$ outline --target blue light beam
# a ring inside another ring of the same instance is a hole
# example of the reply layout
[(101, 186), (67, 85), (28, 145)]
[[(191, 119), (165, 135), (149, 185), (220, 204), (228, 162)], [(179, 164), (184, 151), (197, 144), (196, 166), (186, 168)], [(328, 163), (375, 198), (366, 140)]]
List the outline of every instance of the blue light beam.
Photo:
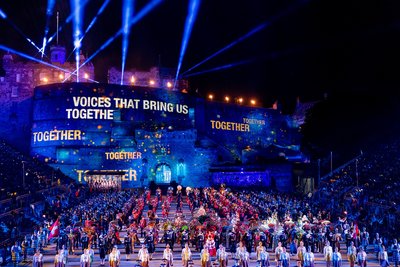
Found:
[(103, 4), (100, 8), (96, 15), (91, 22), (85, 32), (83, 36), (82, 35), (82, 40), (84, 37), (89, 31), (93, 26), (97, 20), (98, 18), (103, 12), (107, 6), (110, 2), (112, 0), (105, 0)]
[(0, 9), (0, 17), (1, 17), (9, 24), (23, 37), (33, 46), (40, 52), (41, 50), (34, 42), (23, 33), (21, 29), (20, 29), (9, 19), (8, 19), (6, 14)]
[(266, 28), (269, 24), (268, 22), (264, 22), (251, 30), (244, 35), (229, 44), (223, 48), (214, 53), (195, 65), (183, 73), (181, 74), (184, 75), (189, 72), (203, 64), (209, 60), (220, 54), (225, 51), (231, 48), (237, 44), (241, 42), (250, 37), (256, 33)]
[(196, 19), (200, 4), (200, 0), (190, 0), (188, 10), (188, 15), (186, 19), (184, 33), (182, 41), (180, 55), (178, 63), (177, 70), (174, 82), (174, 87), (173, 87), (175, 90), (176, 82), (177, 81), (180, 71), (180, 70), (182, 63), (186, 50), (191, 33), (194, 23)]
[(0, 17), (4, 19), (8, 18), (7, 17), (7, 16), (0, 8)]
[(180, 75), (180, 78), (186, 78), (194, 76), (196, 76), (212, 72), (219, 71), (231, 68), (242, 65), (251, 63), (257, 60), (255, 59), (246, 59), (248, 60), (244, 60), (228, 64), (216, 67), (206, 70), (193, 73), (184, 75), (183, 73), (181, 77)]
[[(72, 11), (71, 14), (70, 14), (62, 25), (58, 27), (58, 31), (61, 32), (64, 27), (69, 23), (71, 22), (74, 16), (74, 11)], [(48, 39), (47, 44), (48, 44), (53, 41), (57, 34), (57, 29), (56, 32), (49, 38)], [(90, 0), (85, 0), (80, 3), (81, 8), (83, 9), (85, 6), (89, 1)]]
[(49, 30), (50, 19), (53, 13), (54, 6), (55, 4), (55, 0), (48, 0), (47, 4), (46, 15), (46, 22), (45, 29), (41, 51), (41, 56), (42, 60), (45, 52), (45, 48), (47, 43), (47, 37)]
[(249, 64), (256, 62), (259, 62), (265, 60), (274, 60), (281, 57), (287, 56), (294, 53), (303, 52), (307, 49), (314, 49), (319, 47), (314, 45), (312, 46), (306, 47), (302, 46), (291, 48), (285, 50), (272, 52), (268, 54), (261, 55), (236, 62), (216, 67), (210, 69), (184, 75), (183, 73), (180, 77), (181, 78), (186, 78), (200, 75), (216, 71), (219, 71), (235, 67), (242, 65)]
[(269, 20), (260, 24), (245, 34), (221, 49), (217, 51), (203, 60), (187, 70), (187, 71), (181, 74), (184, 75), (203, 64), (218, 55), (250, 37), (259, 32), (265, 29), (269, 26), (274, 22), (281, 18), (289, 15), (293, 12), (295, 11), (301, 6), (309, 2), (309, 0), (300, 0), (295, 4), (289, 7), (283, 11), (276, 15), (271, 17)]
[[(142, 9), (135, 17), (133, 17), (129, 24), (129, 27), (131, 27), (138, 22), (158, 5), (162, 2), (164, 1), (162, 0), (153, 0), (143, 8)], [(123, 33), (123, 28), (120, 29), (120, 30), (111, 37), (95, 52), (87, 59), (86, 60), (80, 67), (81, 68), (93, 59), (96, 55), (102, 51), (107, 47), (118, 37)], [(75, 72), (71, 73), (75, 75)]]
[[(94, 25), (97, 20), (97, 19), (103, 12), (107, 6), (110, 2), (112, 0), (105, 0), (105, 1), (101, 7), (100, 8), (95, 17), (94, 17), (89, 25), (82, 36), (79, 43), (81, 43), (84, 38), (89, 31)], [(67, 62), (70, 57), (75, 51), (77, 48), (78, 47), (74, 47), (74, 48), (69, 55), (67, 59)]]
[(122, 17), (123, 38), (122, 41), (122, 63), (121, 70), (122, 68), (121, 75), (121, 80), (120, 84), (123, 85), (124, 77), (124, 73), (125, 67), (128, 48), (129, 40), (130, 27), (129, 22), (131, 18), (134, 11), (133, 10), (133, 0), (124, 0), (123, 4)]
[(70, 1), (74, 16), (73, 17), (73, 37), (75, 50), (76, 72), (76, 77), (77, 77), (76, 81), (79, 82), (80, 78), (79, 76), (80, 60), (80, 49), (81, 45), (82, 29), (82, 21), (83, 11), (81, 6), (79, 2), (79, 0), (70, 0)]

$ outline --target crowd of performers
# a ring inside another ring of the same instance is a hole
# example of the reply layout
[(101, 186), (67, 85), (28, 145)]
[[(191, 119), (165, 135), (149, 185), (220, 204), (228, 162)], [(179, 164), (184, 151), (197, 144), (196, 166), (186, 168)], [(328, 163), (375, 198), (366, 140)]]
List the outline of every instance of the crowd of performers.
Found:
[[(340, 267), (344, 256), (352, 267), (356, 264), (366, 267), (367, 249), (371, 243), (374, 247), (374, 252), (382, 267), (388, 267), (391, 260), (396, 267), (400, 257), (400, 247), (396, 240), (388, 243), (376, 233), (372, 238), (364, 226), (361, 231), (355, 221), (349, 221), (345, 213), (336, 220), (332, 218), (331, 213), (308, 200), (287, 195), (251, 191), (234, 193), (223, 187), (219, 189), (209, 188), (186, 188), (186, 201), (191, 213), (190, 218), (185, 217), (182, 211), (183, 202), (182, 187), (179, 185), (175, 193), (171, 187), (165, 197), (159, 188), (152, 197), (149, 189), (143, 192), (135, 191), (127, 191), (108, 193), (98, 193), (79, 205), (64, 211), (59, 218), (62, 231), (53, 241), (57, 243), (54, 261), (56, 267), (66, 267), (69, 255), (80, 255), (81, 266), (91, 267), (95, 256), (99, 256), (101, 266), (107, 261), (110, 266), (118, 266), (122, 260), (119, 248), (124, 247), (125, 260), (138, 260), (143, 267), (147, 267), (152, 259), (157, 244), (162, 243), (166, 245), (162, 255), (166, 267), (173, 266), (175, 252), (181, 253), (182, 264), (186, 267), (192, 264), (192, 250), (199, 252), (202, 267), (210, 267), (212, 261), (218, 261), (221, 267), (227, 267), (229, 259), (237, 266), (248, 267), (250, 259), (256, 260), (259, 267), (289, 267), (291, 260), (296, 261), (297, 267), (314, 267), (314, 253), (322, 253), (327, 267)], [(31, 240), (24, 240), (25, 245), (16, 243), (11, 249), (14, 263), (18, 263), (20, 255), (27, 258), (22, 246), (36, 248), (33, 258), (34, 266), (41, 266), (43, 261), (41, 249), (47, 245), (48, 229), (40, 229), (31, 236)], [(175, 217), (170, 216), (171, 202), (176, 201)], [(161, 208), (162, 218), (158, 218), (157, 212)], [(389, 260), (387, 247), (393, 255)]]

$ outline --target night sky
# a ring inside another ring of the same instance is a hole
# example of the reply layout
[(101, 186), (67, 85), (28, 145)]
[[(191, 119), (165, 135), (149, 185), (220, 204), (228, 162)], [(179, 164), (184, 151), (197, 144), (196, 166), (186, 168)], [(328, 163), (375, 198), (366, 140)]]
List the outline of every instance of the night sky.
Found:
[[(298, 95), (303, 101), (323, 99), (324, 94), (345, 96), (347, 92), (359, 94), (375, 92), (380, 94), (399, 89), (400, 75), (400, 37), (400, 1), (388, 1), (256, 0), (243, 1), (231, 0), (203, 0), (191, 35), (182, 67), (183, 72), (215, 52), (241, 37), (259, 25), (272, 19), (270, 25), (199, 67), (194, 72), (206, 70), (248, 59), (246, 64), (189, 78), (192, 92), (198, 91), (199, 96), (205, 96), (212, 91), (220, 100), (226, 93), (231, 96), (256, 97), (266, 108), (278, 99), (289, 110)], [(188, 4), (188, 0), (164, 0), (158, 7), (132, 28), (128, 53), (127, 68), (147, 69), (155, 65), (173, 68), (177, 66)], [(5, 0), (0, 2), (0, 7), (12, 22), (41, 47), (46, 19), (46, 0)], [(112, 0), (83, 41), (83, 54), (90, 55), (121, 27), (122, 0)], [(106, 81), (106, 70), (112, 66), (121, 67), (121, 37), (105, 50), (96, 56), (93, 61), (96, 69), (96, 81)], [(0, 18), (0, 43), (31, 55), (38, 56), (34, 49), (4, 20)], [(97, 12), (103, 1), (90, 0), (84, 11), (85, 29)], [(56, 0), (56, 10), (60, 11), (61, 22), (70, 14), (69, 0)], [(72, 50), (72, 32), (70, 23), (60, 34), (60, 42)], [(135, 1), (135, 13), (140, 9), (150, 1)], [(55, 33), (56, 21), (55, 15), (51, 18), (50, 33)]]

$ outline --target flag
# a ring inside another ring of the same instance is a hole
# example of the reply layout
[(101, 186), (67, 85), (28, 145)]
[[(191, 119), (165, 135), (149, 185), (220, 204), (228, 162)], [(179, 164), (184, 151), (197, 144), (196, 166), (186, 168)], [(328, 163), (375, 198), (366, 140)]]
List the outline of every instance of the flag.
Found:
[(357, 222), (355, 225), (355, 228), (356, 236), (359, 236), (360, 234), (358, 224)]
[(48, 235), (48, 240), (52, 239), (50, 238), (58, 237), (60, 232), (60, 224), (59, 219), (57, 219), (50, 228), (49, 231), (50, 229), (49, 237)]

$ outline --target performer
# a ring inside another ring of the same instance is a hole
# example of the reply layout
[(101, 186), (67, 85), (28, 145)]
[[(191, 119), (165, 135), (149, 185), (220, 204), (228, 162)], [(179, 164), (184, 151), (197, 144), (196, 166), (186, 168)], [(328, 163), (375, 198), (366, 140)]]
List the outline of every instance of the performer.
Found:
[(34, 250), (38, 249), (39, 237), (37, 236), (37, 232), (36, 229), (31, 237), (31, 248)]
[(360, 267), (365, 267), (367, 266), (367, 262), (366, 261), (367, 255), (364, 250), (362, 246), (361, 248), (360, 246), (359, 251), (357, 254), (357, 260)]
[(182, 263), (183, 267), (187, 267), (189, 266), (189, 262), (191, 259), (191, 251), (188, 244), (185, 244), (185, 248), (182, 251), (181, 258), (182, 256)]
[(324, 245), (327, 240), (326, 239), (326, 233), (322, 231), (324, 230), (321, 228), (320, 227), (317, 237), (318, 240), (317, 245), (317, 252), (322, 253), (323, 251)]
[(252, 234), (249, 229), (249, 231), (246, 232), (243, 239), (244, 239), (246, 248), (249, 253), (251, 254), (252, 252), (253, 242), (253, 238)]
[(100, 261), (100, 265), (105, 265), (105, 260), (106, 252), (104, 240), (99, 239), (102, 240), (99, 243), (99, 253)]
[(141, 263), (141, 266), (144, 267), (148, 267), (149, 265), (150, 256), (148, 251), (144, 244), (143, 244), (141, 249), (139, 250), (138, 254), (138, 258)]
[(196, 247), (197, 251), (201, 251), (203, 249), (204, 241), (204, 235), (202, 231), (201, 230), (200, 228), (197, 235), (197, 243)]
[(17, 266), (20, 260), (20, 255), (22, 250), (20, 246), (19, 247), (18, 242), (14, 242), (16, 243), (11, 247), (11, 251), (12, 261), (14, 266)]
[(132, 249), (131, 244), (132, 246), (132, 241), (129, 235), (127, 235), (129, 234), (125, 235), (124, 239), (124, 243), (126, 256), (126, 260), (129, 260), (130, 258), (130, 254), (132, 253)]
[(361, 234), (361, 245), (363, 246), (363, 250), (366, 251), (367, 249), (368, 244), (369, 246), (369, 234), (366, 230), (366, 227), (363, 227), (363, 230)]
[(25, 236), (25, 237), (21, 244), (22, 251), (23, 257), (23, 258), (24, 263), (27, 259), (27, 254), (29, 246), (29, 242), (27, 236)]
[(304, 255), (304, 267), (314, 267), (314, 259), (315, 261), (314, 253), (312, 251), (310, 247), (308, 247), (307, 251)]
[(241, 241), (239, 244), (239, 246), (236, 251), (236, 258), (239, 259), (239, 266), (244, 267), (248, 267), (248, 254), (246, 258), (246, 251), (247, 253), (246, 247), (245, 247), (243, 242)]
[(154, 237), (153, 229), (151, 228), (146, 236), (146, 242), (150, 259), (151, 261), (152, 259), (152, 257), (155, 250)]
[(63, 254), (63, 263), (65, 267), (68, 262), (68, 252), (65, 248), (65, 245), (62, 245), (60, 252), (61, 253)]
[(175, 242), (175, 233), (172, 229), (172, 227), (173, 226), (169, 225), (167, 231), (165, 233), (165, 240), (166, 244), (169, 244), (172, 251), (173, 251), (173, 247)]
[(290, 265), (290, 256), (288, 252), (286, 252), (286, 248), (284, 246), (281, 255), (280, 253), (280, 258), (281, 266), (284, 267), (289, 267)]
[(227, 267), (228, 265), (228, 255), (225, 248), (221, 243), (219, 246), (219, 248), (216, 253), (217, 258), (220, 267)]
[(389, 266), (388, 255), (388, 254), (384, 245), (381, 246), (381, 251), (379, 253), (378, 259), (380, 263), (380, 266), (383, 267), (387, 267)]
[(335, 251), (332, 255), (332, 259), (333, 267), (341, 267), (342, 263), (342, 257), (340, 251), (339, 253), (339, 249), (336, 245), (335, 250)]
[(80, 260), (80, 267), (89, 267), (90, 265), (90, 257), (87, 249), (84, 249), (84, 253), (81, 255)]
[(173, 266), (173, 254), (171, 249), (170, 248), (168, 244), (167, 244), (165, 249), (164, 250), (163, 255), (163, 259), (166, 263), (166, 267), (170, 267)]
[(400, 256), (400, 247), (397, 241), (397, 239), (394, 239), (393, 243), (391, 247), (392, 252), (393, 254), (392, 258), (394, 266), (394, 267), (398, 267), (399, 266)]
[(156, 195), (158, 202), (160, 202), (162, 198), (162, 191), (159, 186), (156, 190)]
[(182, 249), (186, 246), (184, 245), (189, 242), (189, 234), (186, 228), (182, 233), (181, 238), (181, 247)]
[(376, 254), (377, 259), (378, 259), (379, 253), (381, 250), (381, 246), (382, 248), (383, 241), (379, 234), (380, 233), (376, 233), (375, 239), (373, 241), (374, 247), (374, 251)]
[(335, 229), (335, 234), (333, 236), (333, 243), (334, 247), (337, 247), (340, 252), (340, 241), (342, 240), (342, 236), (341, 235), (338, 231), (338, 229)]
[(41, 254), (39, 250), (36, 250), (34, 255), (33, 256), (32, 266), (35, 267), (43, 267), (43, 254)]
[(354, 267), (357, 255), (357, 250), (355, 246), (353, 241), (351, 241), (349, 247), (347, 249), (347, 255), (350, 267)]
[(203, 248), (200, 254), (201, 263), (201, 267), (211, 267), (211, 258), (209, 252), (207, 248)]
[(120, 259), (119, 254), (116, 247), (113, 247), (113, 248), (110, 254), (109, 255), (109, 266), (112, 267), (118, 267), (120, 263)]
[(71, 255), (75, 254), (74, 253), (75, 235), (76, 234), (74, 234), (72, 229), (71, 229), (69, 234), (68, 235), (68, 253)]
[(300, 241), (300, 244), (297, 249), (297, 256), (298, 262), (297, 266), (299, 267), (303, 267), (304, 265), (304, 256), (306, 252), (306, 247), (305, 249), (303, 241)]
[(236, 239), (237, 241), (235, 233), (231, 230), (228, 235), (229, 250), (232, 254), (235, 253), (236, 253), (237, 244)]
[(331, 242), (327, 241), (325, 246), (323, 250), (324, 258), (326, 262), (326, 267), (330, 267), (331, 265), (333, 250), (331, 246), (330, 247), (330, 243)]
[(256, 249), (256, 254), (257, 262), (258, 262), (260, 267), (268, 267), (269, 265), (269, 255), (262, 241), (259, 241), (259, 244)]
[(278, 242), (278, 244), (276, 248), (275, 249), (275, 257), (276, 265), (277, 267), (280, 266), (281, 258), (280, 256), (283, 251), (282, 243), (280, 242)]
[(87, 252), (89, 256), (89, 264), (90, 262), (89, 266), (92, 267), (92, 266), (94, 259), (94, 251), (92, 247), (93, 245), (91, 244), (87, 250)]
[(64, 267), (64, 255), (62, 251), (60, 250), (55, 256), (54, 262), (54, 266), (57, 267)]
[(215, 257), (216, 255), (216, 251), (215, 242), (213, 237), (211, 233), (207, 235), (209, 236), (208, 237), (207, 240), (205, 244), (205, 248), (207, 248), (210, 255), (210, 257)]

